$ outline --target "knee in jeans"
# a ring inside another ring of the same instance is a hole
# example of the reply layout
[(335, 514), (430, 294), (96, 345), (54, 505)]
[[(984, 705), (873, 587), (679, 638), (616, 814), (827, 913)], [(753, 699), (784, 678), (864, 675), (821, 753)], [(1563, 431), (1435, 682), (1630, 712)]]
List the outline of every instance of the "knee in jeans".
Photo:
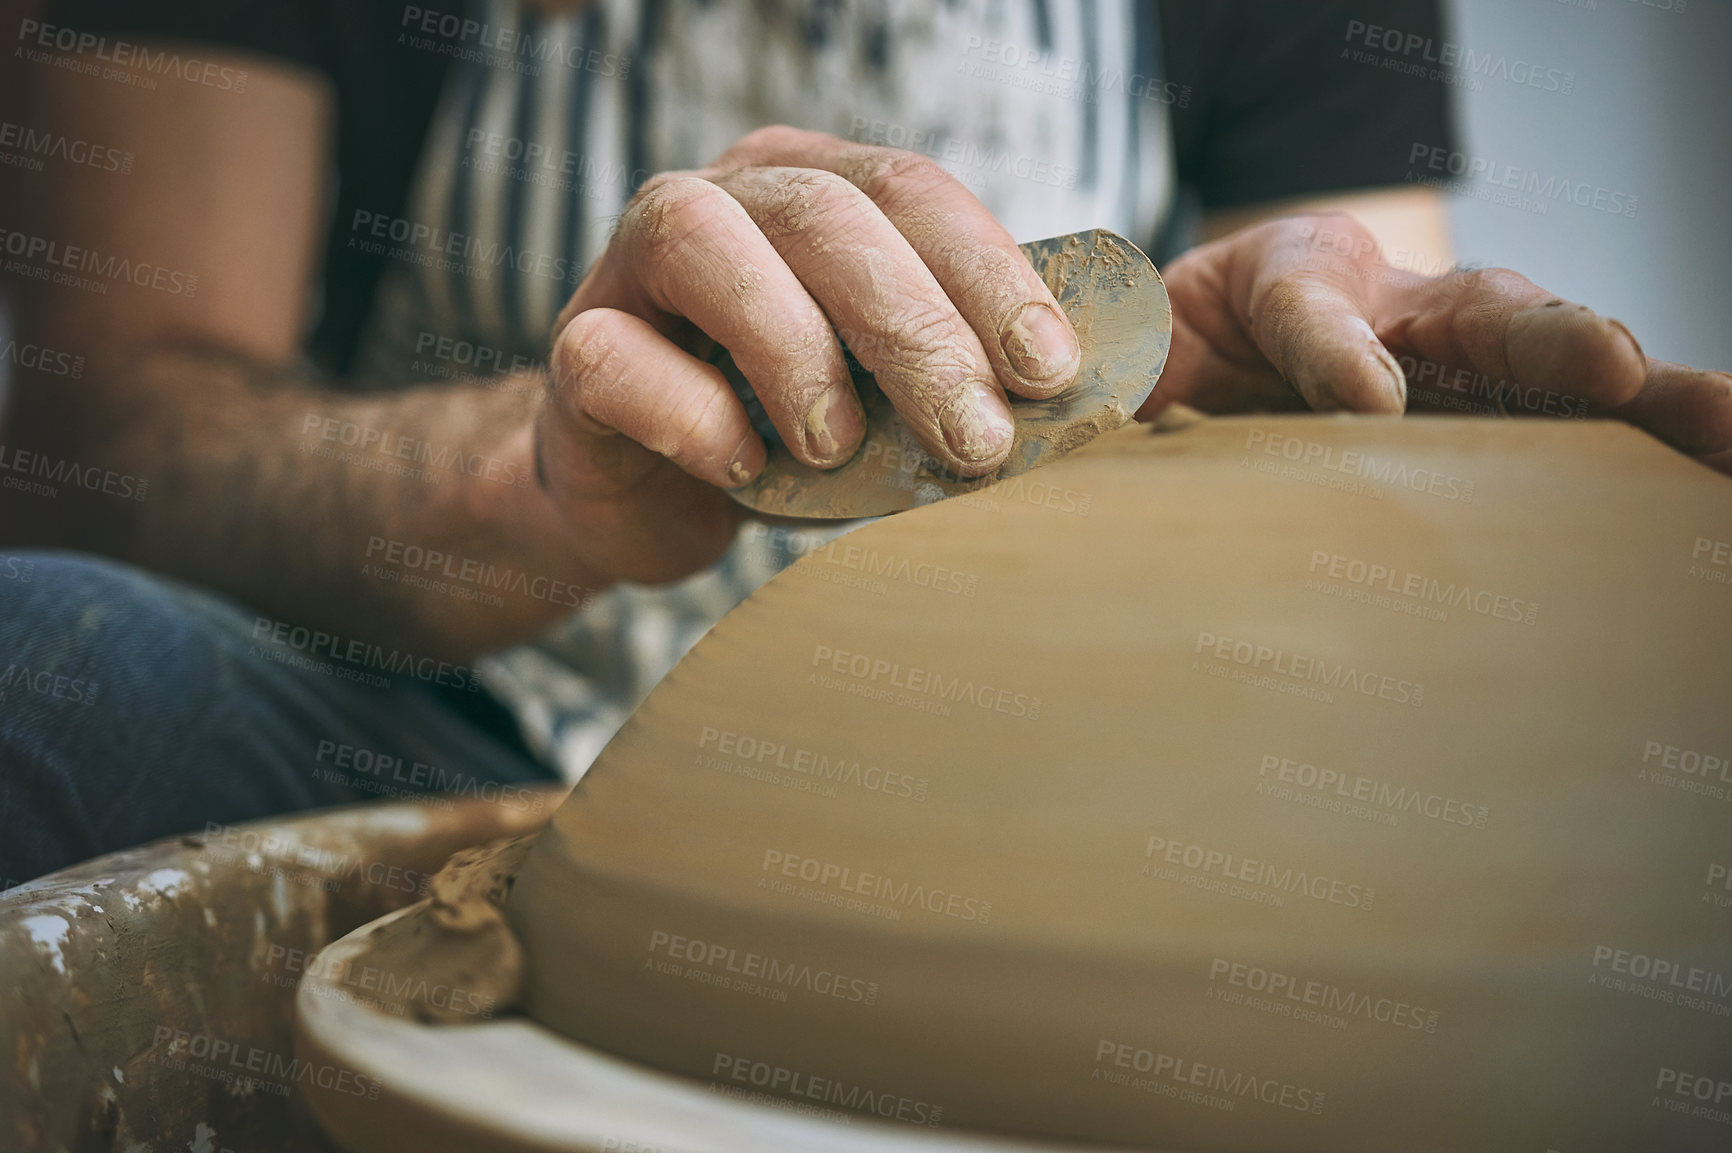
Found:
[(69, 553), (25, 551), (0, 555), (0, 677), (6, 677), (0, 692), (14, 689), (77, 705), (91, 703), (103, 683), (128, 679), (129, 665), (160, 661), (184, 647), (191, 623), (184, 604), (167, 585), (147, 573), (108, 559)]

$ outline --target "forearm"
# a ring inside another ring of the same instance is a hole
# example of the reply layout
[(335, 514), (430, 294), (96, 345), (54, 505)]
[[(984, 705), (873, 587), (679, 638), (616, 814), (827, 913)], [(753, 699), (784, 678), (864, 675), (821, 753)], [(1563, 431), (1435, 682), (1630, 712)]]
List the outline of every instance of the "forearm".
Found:
[(444, 656), (463, 657), (527, 637), (574, 607), (605, 580), (575, 559), (567, 532), (534, 478), (533, 422), (541, 385), (531, 377), (503, 378), (491, 389), (468, 383), (428, 385), (401, 392), (358, 395), (221, 353), (176, 349), (98, 368), (79, 399), (41, 385), (20, 390), (6, 437), (7, 452), (26, 451), (38, 477), (96, 470), (124, 478), (108, 492), (60, 483), (56, 496), (16, 488), (4, 494), (14, 542), (61, 545), (106, 554), (226, 592), (272, 618)]

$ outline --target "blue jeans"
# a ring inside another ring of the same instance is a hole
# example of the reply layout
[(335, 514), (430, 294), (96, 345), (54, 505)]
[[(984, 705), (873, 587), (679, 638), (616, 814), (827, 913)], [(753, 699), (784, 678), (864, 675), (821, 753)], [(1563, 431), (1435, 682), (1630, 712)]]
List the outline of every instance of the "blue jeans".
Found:
[(499, 800), (501, 793), (558, 778), (525, 749), (511, 716), (484, 691), (455, 686), (428, 661), (400, 672), (353, 666), (278, 640), (256, 615), (221, 597), (105, 559), (68, 553), (27, 550), (0, 555), (0, 890), (78, 861), (159, 837), (316, 807), (437, 792)]

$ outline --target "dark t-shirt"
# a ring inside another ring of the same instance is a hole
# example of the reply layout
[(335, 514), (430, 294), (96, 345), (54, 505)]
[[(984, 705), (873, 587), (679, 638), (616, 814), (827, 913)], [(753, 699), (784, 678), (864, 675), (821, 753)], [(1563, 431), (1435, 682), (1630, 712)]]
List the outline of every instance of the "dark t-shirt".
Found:
[[(1454, 129), (1446, 85), (1402, 68), (1402, 55), (1363, 50), (1370, 27), (1400, 31), (1402, 39), (1441, 39), (1439, 0), (1161, 0), (1141, 12), (1139, 35), (1165, 63), (1177, 181), (1193, 203), (1209, 210), (1403, 182), (1414, 146), (1451, 145)], [(326, 76), (335, 86), (338, 114), (336, 220), (360, 208), (394, 215), (403, 207), (437, 102), (449, 60), (401, 43), (405, 26), (434, 14), (462, 18), (463, 0), (260, 0), (52, 0), (43, 20), (88, 32), (211, 43), (304, 66)], [(343, 373), (354, 359), (384, 261), (348, 243), (334, 228), (326, 249), (322, 316), (308, 352), (327, 369)]]

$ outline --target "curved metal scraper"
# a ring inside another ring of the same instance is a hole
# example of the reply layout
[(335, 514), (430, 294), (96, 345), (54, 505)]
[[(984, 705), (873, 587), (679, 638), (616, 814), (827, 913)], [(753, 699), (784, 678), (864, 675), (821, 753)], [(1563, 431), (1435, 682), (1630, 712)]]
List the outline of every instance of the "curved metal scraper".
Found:
[(1154, 387), (1166, 359), (1171, 339), (1171, 309), (1164, 285), (1150, 260), (1132, 243), (1109, 231), (1097, 229), (1021, 245), (1077, 329), (1083, 355), (1075, 384), (1060, 395), (1040, 401), (1010, 397), (1016, 433), (1009, 459), (994, 473), (966, 479), (944, 471), (929, 455), (871, 377), (850, 355), (848, 361), (865, 410), (867, 427), (860, 449), (844, 465), (825, 471), (799, 463), (779, 441), (749, 386), (722, 349), (713, 358), (737, 390), (769, 444), (768, 463), (756, 479), (730, 493), (736, 501), (759, 512), (788, 517), (836, 519), (880, 516), (971, 492), (1028, 471), (1128, 422)]

